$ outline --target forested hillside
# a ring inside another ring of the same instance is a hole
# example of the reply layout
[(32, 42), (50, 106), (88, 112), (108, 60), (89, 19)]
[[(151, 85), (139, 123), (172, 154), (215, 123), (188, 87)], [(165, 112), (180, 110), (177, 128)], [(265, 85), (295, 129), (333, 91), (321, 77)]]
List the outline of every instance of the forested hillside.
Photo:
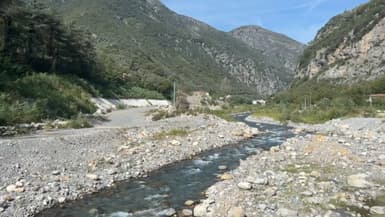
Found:
[(185, 91), (196, 90), (205, 90), (215, 94), (224, 95), (228, 94), (239, 95), (269, 95), (286, 88), (293, 77), (286, 76), (286, 70), (266, 56), (261, 51), (257, 51), (241, 41), (234, 38), (227, 33), (219, 31), (199, 21), (175, 13), (167, 8), (159, 0), (129, 0), (125, 1), (113, 0), (109, 1), (99, 0), (39, 0), (38, 2), (44, 3), (48, 11), (54, 11), (62, 16), (64, 21), (68, 24), (72, 24), (92, 33), (92, 37), (96, 42), (97, 52), (111, 77), (125, 77), (140, 82), (144, 87), (153, 88), (161, 87), (160, 92), (168, 85), (167, 81), (177, 80), (178, 86)]

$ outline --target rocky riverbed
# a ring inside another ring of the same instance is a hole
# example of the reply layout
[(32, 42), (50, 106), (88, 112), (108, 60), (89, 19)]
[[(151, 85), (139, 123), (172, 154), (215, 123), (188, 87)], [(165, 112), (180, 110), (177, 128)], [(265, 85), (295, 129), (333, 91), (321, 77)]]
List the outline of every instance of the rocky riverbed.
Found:
[[(214, 117), (205, 115), (197, 116), (183, 116), (160, 121), (145, 127), (125, 129), (88, 129), (75, 131), (71, 134), (57, 134), (48, 137), (26, 138), (0, 140), (0, 217), (17, 217), (32, 216), (40, 211), (53, 205), (80, 198), (86, 194), (92, 193), (111, 186), (118, 181), (145, 176), (150, 172), (172, 163), (190, 158), (201, 152), (237, 142), (250, 137), (257, 132), (241, 123), (230, 123)], [(184, 132), (186, 135), (179, 135), (178, 132)]]
[[(353, 118), (344, 120), (334, 120), (324, 124), (316, 125), (296, 125), (295, 131), (299, 135), (288, 140), (280, 147), (275, 147), (242, 161), (240, 167), (228, 174), (222, 175), (223, 180), (208, 189), (206, 193), (207, 198), (194, 207), (194, 216), (209, 217), (250, 217), (301, 216), (305, 217), (374, 216), (385, 216), (385, 125), (383, 120), (376, 119)], [(309, 130), (313, 133), (304, 133)]]

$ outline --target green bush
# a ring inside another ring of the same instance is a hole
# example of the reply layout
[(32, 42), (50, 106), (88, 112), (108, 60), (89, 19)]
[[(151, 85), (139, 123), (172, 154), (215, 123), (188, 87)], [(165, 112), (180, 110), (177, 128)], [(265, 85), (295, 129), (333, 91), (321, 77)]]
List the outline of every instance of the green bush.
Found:
[(72, 83), (65, 78), (57, 75), (52, 75), (40, 73), (28, 75), (18, 79), (14, 82), (10, 82), (10, 87), (7, 91), (8, 94), (0, 92), (0, 125), (8, 125), (20, 123), (36, 122), (41, 121), (44, 119), (69, 118), (76, 117), (79, 113), (93, 113), (96, 109), (90, 100), (90, 94), (88, 93), (81, 87)]

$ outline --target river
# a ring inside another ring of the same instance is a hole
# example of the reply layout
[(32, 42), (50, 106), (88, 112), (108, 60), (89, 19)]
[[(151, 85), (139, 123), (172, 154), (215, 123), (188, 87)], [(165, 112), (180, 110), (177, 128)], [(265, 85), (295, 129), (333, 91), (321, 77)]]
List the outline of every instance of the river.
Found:
[[(288, 138), (294, 136), (286, 126), (249, 122), (245, 120), (246, 115), (238, 115), (237, 119), (253, 127), (257, 127), (263, 134), (239, 144), (230, 146), (217, 150), (210, 151), (202, 154), (193, 159), (173, 164), (152, 173), (146, 178), (131, 180), (121, 183), (114, 187), (95, 194), (89, 195), (82, 199), (57, 206), (46, 210), (35, 217), (140, 217), (156, 217), (167, 216), (175, 210), (179, 211), (186, 207), (183, 203), (188, 200), (198, 201), (205, 197), (202, 193), (209, 187), (218, 181), (217, 176), (234, 169), (238, 167), (241, 159), (244, 159), (251, 155), (258, 154), (261, 150), (282, 144)], [(220, 170), (218, 167), (223, 165), (226, 166), (227, 170)]]

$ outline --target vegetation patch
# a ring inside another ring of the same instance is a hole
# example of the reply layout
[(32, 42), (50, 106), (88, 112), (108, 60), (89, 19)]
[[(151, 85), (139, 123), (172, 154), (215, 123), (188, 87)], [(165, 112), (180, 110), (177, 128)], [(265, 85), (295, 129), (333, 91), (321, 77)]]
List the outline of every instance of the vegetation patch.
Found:
[(183, 137), (188, 135), (192, 132), (191, 131), (184, 129), (173, 129), (171, 130), (162, 132), (156, 133), (158, 134), (153, 135), (153, 139), (158, 140), (162, 140), (168, 138)]

